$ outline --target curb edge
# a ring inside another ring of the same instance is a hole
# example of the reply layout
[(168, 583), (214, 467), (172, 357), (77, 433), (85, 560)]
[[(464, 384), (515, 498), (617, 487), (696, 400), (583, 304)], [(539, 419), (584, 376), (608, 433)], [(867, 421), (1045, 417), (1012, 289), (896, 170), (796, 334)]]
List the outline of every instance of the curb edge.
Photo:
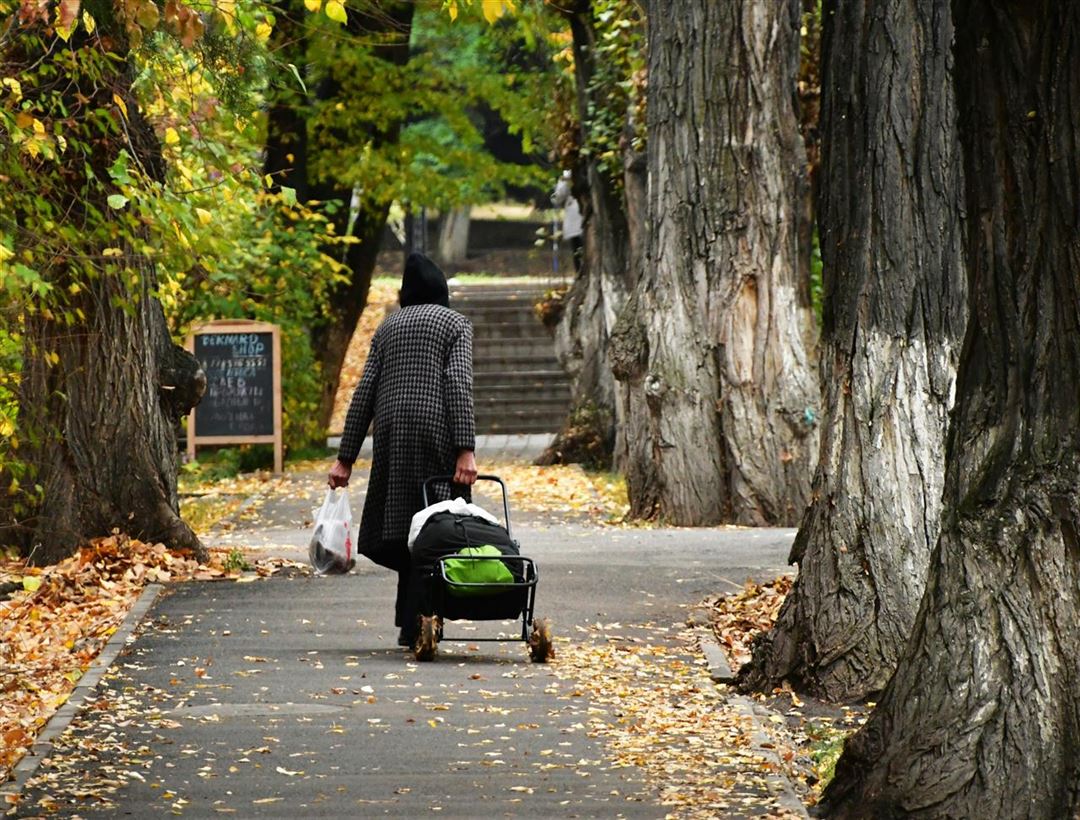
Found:
[(765, 774), (764, 779), (775, 789), (777, 805), (801, 818), (810, 818), (807, 807), (799, 797), (775, 749), (768, 731), (760, 716), (760, 706), (751, 699), (730, 690), (729, 685), (734, 682), (735, 676), (720, 645), (712, 635), (710, 630), (697, 628), (699, 647), (705, 657), (711, 679), (724, 693), (735, 710), (749, 719), (754, 727), (753, 750), (757, 755), (767, 758), (776, 768), (776, 773)]
[[(44, 724), (30, 748), (11, 770), (7, 781), (0, 783), (0, 800), (19, 796), (26, 784), (34, 775), (53, 747), (53, 741), (63, 733), (86, 703), (105, 673), (109, 669), (164, 589), (162, 584), (147, 584), (116, 630), (79, 680), (65, 701)], [(0, 810), (5, 810), (11, 806), (0, 805)]]

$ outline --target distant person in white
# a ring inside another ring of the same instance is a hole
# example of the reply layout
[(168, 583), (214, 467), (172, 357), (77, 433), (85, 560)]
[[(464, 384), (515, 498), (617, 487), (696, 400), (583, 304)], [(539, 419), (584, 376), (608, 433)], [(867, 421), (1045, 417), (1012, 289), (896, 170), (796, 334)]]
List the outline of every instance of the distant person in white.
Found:
[(554, 206), (564, 208), (562, 231), (562, 236), (570, 244), (575, 271), (580, 273), (583, 257), (582, 220), (579, 204), (571, 189), (571, 172), (568, 168), (563, 173), (557, 184), (551, 199)]

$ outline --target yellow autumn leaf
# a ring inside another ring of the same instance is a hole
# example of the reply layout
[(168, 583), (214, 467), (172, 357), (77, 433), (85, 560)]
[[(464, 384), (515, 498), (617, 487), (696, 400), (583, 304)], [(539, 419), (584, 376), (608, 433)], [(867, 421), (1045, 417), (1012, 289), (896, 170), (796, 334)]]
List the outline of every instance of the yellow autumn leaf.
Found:
[(172, 127), (167, 127), (165, 131), (165, 141), (167, 145), (174, 145), (180, 142), (180, 137), (176, 129)]
[(22, 98), (22, 87), (18, 80), (10, 77), (5, 77), (0, 83), (0, 85), (9, 89), (15, 103), (19, 102)]
[(114, 93), (112, 98), (114, 102), (121, 111), (125, 119), (127, 119), (128, 115), (127, 107), (125, 102), (119, 95)]
[(88, 34), (93, 34), (96, 28), (96, 22), (93, 16), (87, 11), (83, 9), (82, 16), (83, 24), (86, 29)]
[(345, 24), (348, 18), (344, 5), (338, 0), (327, 0), (325, 7), (325, 13), (328, 18), (338, 23)]
[(483, 15), (489, 24), (493, 24), (503, 15), (505, 8), (503, 0), (482, 0), (482, 9)]
[(202, 208), (197, 207), (195, 210), (197, 217), (201, 225), (209, 225), (213, 220), (212, 214), (208, 211)]
[(304, 0), (304, 5), (307, 10), (313, 13), (318, 13), (321, 8), (321, 0)]
[(22, 583), (23, 589), (29, 592), (35, 592), (40, 588), (42, 581), (41, 576), (24, 576), (22, 579)]
[(81, 0), (61, 0), (57, 6), (54, 27), (56, 32), (65, 42), (69, 40), (78, 22)]
[(452, 1), (448, 3), (447, 8), (451, 21), (455, 21), (458, 15), (458, 8), (457, 4), (455, 0), (450, 0)]
[(265, 22), (257, 24), (255, 31), (257, 39), (261, 42), (266, 42), (269, 38), (272, 32), (272, 26)]

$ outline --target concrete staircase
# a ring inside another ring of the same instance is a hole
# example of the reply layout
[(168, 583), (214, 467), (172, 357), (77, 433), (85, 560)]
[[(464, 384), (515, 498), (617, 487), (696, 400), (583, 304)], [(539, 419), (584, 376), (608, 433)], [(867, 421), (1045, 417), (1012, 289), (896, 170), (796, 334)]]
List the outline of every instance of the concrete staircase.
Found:
[(556, 358), (552, 338), (535, 313), (534, 304), (542, 298), (543, 287), (515, 285), (458, 286), (451, 290), (451, 307), (471, 319), (474, 331), (474, 398), (478, 434), (511, 434), (554, 433), (562, 428), (570, 408), (570, 381)]

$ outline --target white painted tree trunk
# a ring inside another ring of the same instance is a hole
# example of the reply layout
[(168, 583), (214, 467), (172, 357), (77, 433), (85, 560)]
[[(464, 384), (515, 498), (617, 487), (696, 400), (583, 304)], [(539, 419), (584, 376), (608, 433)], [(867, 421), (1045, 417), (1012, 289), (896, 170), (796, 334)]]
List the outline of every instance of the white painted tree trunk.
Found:
[(438, 245), (438, 256), (441, 263), (445, 265), (452, 265), (459, 264), (465, 261), (467, 256), (471, 210), (471, 206), (466, 205), (453, 208), (447, 211), (440, 226)]
[(1075, 104), (1080, 95), (1080, 14), (1075, 4), (956, 0), (954, 81), (964, 165), (964, 254), (969, 273), (971, 311), (958, 370), (956, 403), (948, 440), (943, 522), (913, 633), (880, 702), (865, 726), (849, 740), (825, 796), (825, 817), (1021, 818), (1053, 820), (1080, 816), (1080, 660), (1080, 244), (1080, 125)]
[(824, 146), (819, 224), (826, 282), (823, 375), (826, 387), (820, 459), (811, 502), (792, 551), (800, 574), (773, 630), (757, 644), (753, 663), (743, 674), (744, 685), (769, 691), (785, 679), (821, 698), (842, 702), (870, 698), (885, 686), (909, 636), (924, 587), (930, 554), (938, 535), (944, 472), (945, 437), (966, 310), (959, 223), (961, 175), (954, 97), (950, 84), (952, 24), (935, 0), (912, 0), (902, 3), (836, 4), (826, 9), (822, 130)]

